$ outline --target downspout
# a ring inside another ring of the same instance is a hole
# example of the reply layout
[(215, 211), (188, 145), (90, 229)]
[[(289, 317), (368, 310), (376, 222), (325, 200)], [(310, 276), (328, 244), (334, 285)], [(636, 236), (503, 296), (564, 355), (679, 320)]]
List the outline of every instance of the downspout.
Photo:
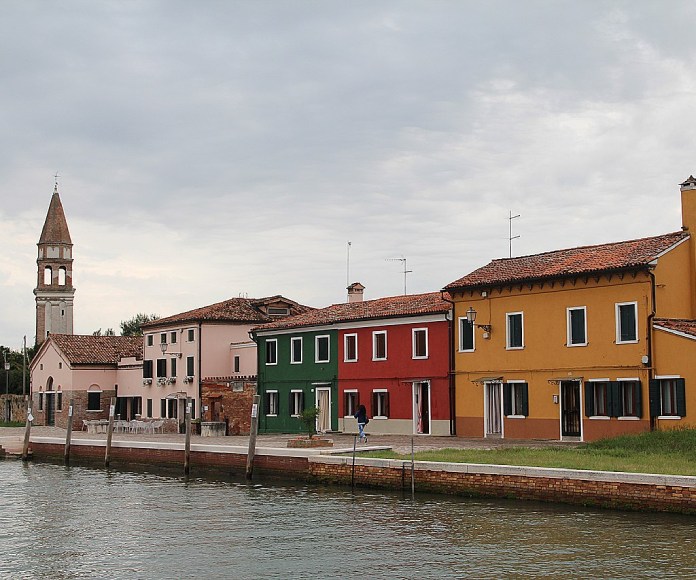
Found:
[(202, 412), (203, 408), (202, 403), (202, 362), (201, 358), (202, 352), (202, 321), (199, 321), (198, 326), (199, 333), (198, 334), (199, 338), (198, 343), (198, 375), (199, 379), (198, 384), (198, 411), (202, 421), (203, 416)]
[(445, 297), (446, 292), (441, 291), (441, 298), (452, 305), (450, 313), (446, 314), (446, 318), (451, 315), (451, 319), (448, 325), (448, 366), (449, 394), (450, 435), (456, 435), (455, 406), (455, 387), (454, 364), (454, 334), (453, 330), (454, 322), (454, 302)]
[[(647, 320), (647, 335), (646, 340), (648, 360), (648, 411), (650, 414), (650, 381), (654, 379), (653, 343), (652, 339), (653, 327), (653, 320), (656, 314), (656, 281), (652, 267), (647, 271), (651, 281), (651, 296), (652, 308)], [(651, 414), (650, 419), (650, 430), (653, 431), (656, 429), (656, 420)]]

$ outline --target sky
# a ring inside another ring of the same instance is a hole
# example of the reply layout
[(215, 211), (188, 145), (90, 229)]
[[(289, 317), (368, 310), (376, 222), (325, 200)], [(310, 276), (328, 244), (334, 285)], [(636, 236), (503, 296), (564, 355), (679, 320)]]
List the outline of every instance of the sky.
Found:
[(315, 308), (345, 301), (347, 283), (359, 281), (366, 287), (365, 300), (404, 293), (404, 259), (407, 293), (433, 292), (494, 259), (572, 247), (657, 235), (681, 229), (679, 184), (696, 171), (693, 129), (696, 125), (696, 3), (689, 1), (384, 0), (124, 1), (0, 1), (0, 242), (0, 343), (15, 349), (34, 342), (37, 244), (56, 179), (74, 245), (74, 330), (78, 335), (113, 327), (141, 312), (167, 316), (237, 296), (261, 297), (279, 294)]

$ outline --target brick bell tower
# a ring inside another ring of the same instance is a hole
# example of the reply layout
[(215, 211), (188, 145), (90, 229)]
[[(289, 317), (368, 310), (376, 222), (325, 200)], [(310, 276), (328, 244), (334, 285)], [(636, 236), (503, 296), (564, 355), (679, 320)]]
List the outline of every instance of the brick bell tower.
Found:
[(49, 333), (66, 334), (73, 334), (73, 302), (75, 290), (73, 286), (72, 257), (72, 244), (63, 208), (58, 191), (58, 186), (56, 182), (45, 221), (38, 244), (37, 273), (37, 286), (34, 290), (36, 305), (36, 343), (41, 344)]

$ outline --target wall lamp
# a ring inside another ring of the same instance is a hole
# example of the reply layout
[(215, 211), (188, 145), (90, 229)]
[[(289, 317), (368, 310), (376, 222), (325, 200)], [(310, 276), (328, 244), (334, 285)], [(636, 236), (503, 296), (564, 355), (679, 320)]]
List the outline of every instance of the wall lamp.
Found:
[[(168, 347), (168, 343), (160, 343), (160, 347), (163, 354), (167, 352)], [(179, 358), (183, 357), (181, 352), (178, 353), (168, 353), (172, 356), (176, 356), (175, 357)]]
[(475, 324), (477, 313), (472, 307), (468, 307), (470, 308), (466, 312), (466, 316), (467, 320), (473, 327), (477, 327), (481, 328), (484, 332), (489, 333), (491, 332), (491, 326), (489, 325)]

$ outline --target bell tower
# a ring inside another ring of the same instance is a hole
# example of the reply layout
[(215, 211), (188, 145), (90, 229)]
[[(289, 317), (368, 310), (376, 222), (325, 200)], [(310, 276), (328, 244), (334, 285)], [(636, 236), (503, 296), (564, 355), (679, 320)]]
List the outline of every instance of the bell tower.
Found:
[(56, 182), (45, 221), (38, 244), (37, 271), (37, 285), (34, 290), (36, 305), (36, 343), (41, 344), (49, 333), (73, 334), (73, 302), (75, 290), (73, 286), (73, 270), (72, 243)]

